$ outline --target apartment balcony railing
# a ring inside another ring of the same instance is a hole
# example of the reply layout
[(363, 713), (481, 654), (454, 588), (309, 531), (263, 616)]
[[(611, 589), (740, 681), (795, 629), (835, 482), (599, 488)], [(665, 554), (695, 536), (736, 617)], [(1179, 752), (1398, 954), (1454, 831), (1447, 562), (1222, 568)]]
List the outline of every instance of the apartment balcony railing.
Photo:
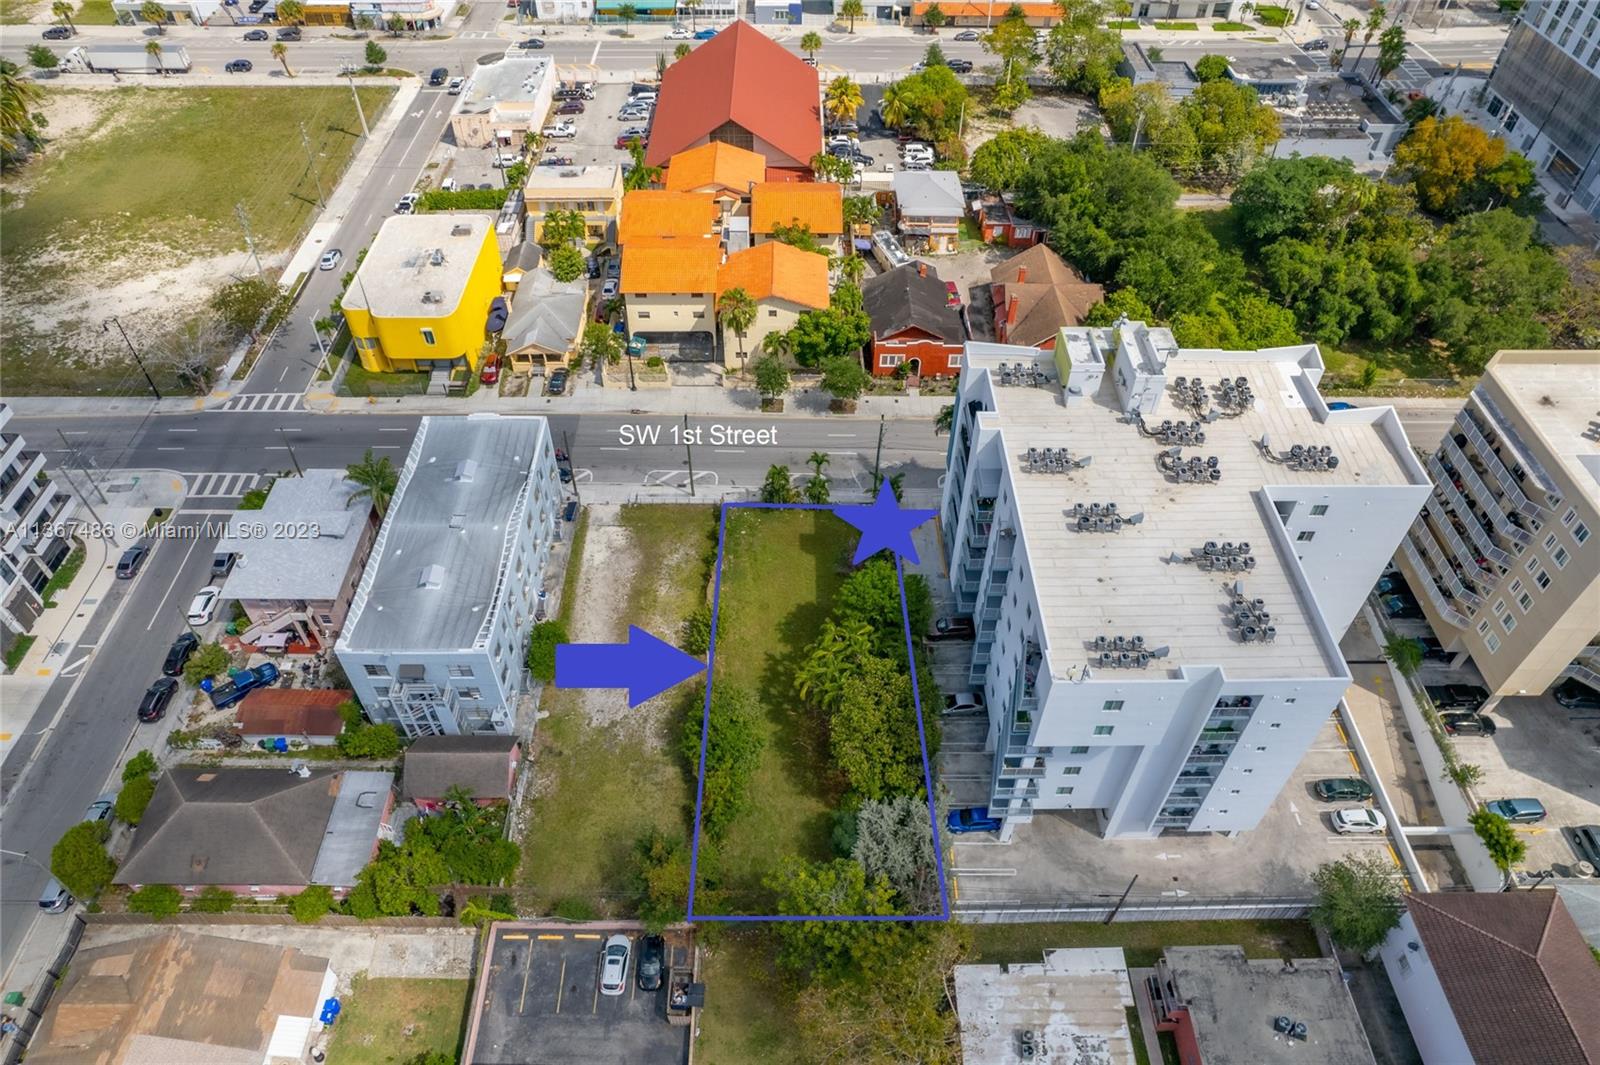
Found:
[[(1427, 517), (1426, 527), (1432, 530), (1432, 538), (1436, 544), (1441, 536), (1452, 551), (1452, 555), (1443, 555), (1442, 549), (1434, 556), (1443, 582), (1453, 595), (1463, 600), (1474, 610), (1483, 605), (1480, 595), (1466, 584), (1461, 572), (1476, 564), (1477, 555), (1461, 538), (1436, 500), (1429, 498), (1426, 509)], [(1472, 573), (1479, 573), (1480, 569), (1473, 569)]]
[(1441, 533), (1435, 530), (1434, 525), (1419, 520), (1419, 524), (1413, 526), (1413, 531), (1423, 547), (1430, 562), (1429, 572), (1434, 574), (1434, 580), (1440, 592), (1449, 592), (1444, 598), (1460, 600), (1471, 611), (1475, 611), (1482, 606), (1482, 599), (1464, 584), (1451, 564), (1452, 559), (1443, 552), (1438, 539)]
[(1241, 730), (1230, 728), (1202, 728), (1198, 738), (1199, 742), (1215, 744), (1230, 742), (1236, 742), (1241, 733)]
[(1539, 518), (1545, 515), (1543, 509), (1530, 500), (1511, 471), (1506, 465), (1467, 410), (1463, 409), (1456, 417), (1455, 425), (1473, 445), (1477, 455), (1483, 465), (1485, 474), (1501, 487), (1514, 509), (1528, 517)]
[[(1472, 623), (1440, 591), (1432, 579), (1417, 582), (1423, 585), (1423, 590), (1446, 621), (1459, 628), (1467, 628)], [(1412, 534), (1401, 541), (1401, 550), (1417, 572), (1426, 577), (1432, 577), (1430, 568), (1423, 560), (1423, 555), (1415, 546), (1416, 531), (1413, 527)]]
[(1507, 419), (1492, 396), (1482, 391), (1475, 391), (1470, 395), (1464, 410), (1471, 412), (1475, 407), (1481, 411), (1493, 428), (1494, 433), (1511, 453), (1511, 457), (1522, 472), (1523, 478), (1530, 479), (1541, 494), (1553, 494), (1557, 492), (1556, 485), (1512, 422)]
[[(1493, 531), (1492, 521), (1487, 525), (1449, 481), (1437, 482), (1432, 502), (1436, 503), (1447, 517), (1453, 513), (1467, 531), (1467, 537), (1477, 549), (1470, 559), (1475, 563), (1480, 555), (1492, 560), (1505, 568), (1511, 566), (1516, 559), (1492, 539)], [(1496, 580), (1499, 574), (1491, 574)]]
[(1600, 672), (1578, 661), (1574, 661), (1564, 668), (1559, 677), (1564, 678), (1574, 678), (1596, 689), (1600, 689)]
[(1225, 753), (1197, 753), (1198, 747), (1186, 760), (1184, 768), (1181, 772), (1185, 773), (1190, 772), (1191, 767), (1215, 766), (1224, 764), (1229, 760), (1229, 755)]
[[(1448, 498), (1459, 496), (1466, 500), (1470, 510), (1473, 501), (1488, 515), (1495, 534), (1507, 540), (1527, 546), (1532, 544), (1533, 536), (1529, 531), (1520, 527), (1506, 512), (1500, 496), (1490, 490), (1452, 439), (1446, 437), (1440, 451), (1430, 459), (1430, 469), (1437, 484), (1443, 487)], [(1460, 477), (1466, 489), (1464, 493), (1457, 489), (1451, 478), (1451, 473)]]

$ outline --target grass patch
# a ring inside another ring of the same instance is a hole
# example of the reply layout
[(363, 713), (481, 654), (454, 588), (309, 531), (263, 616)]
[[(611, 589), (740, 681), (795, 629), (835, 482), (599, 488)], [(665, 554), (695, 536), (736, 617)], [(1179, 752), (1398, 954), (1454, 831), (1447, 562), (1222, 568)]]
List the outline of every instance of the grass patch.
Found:
[(589, 508), (580, 508), (575, 520), (570, 541), (569, 559), (563, 579), (561, 605), (558, 617), (564, 627), (570, 628), (573, 614), (576, 604), (576, 590), (579, 567), (577, 562), (582, 558), (589, 526)]
[[(1278, 39), (1272, 36), (1260, 35), (1246, 38), (1248, 40), (1256, 42), (1269, 43), (1278, 43)], [(1170, 1035), (1167, 1036), (1170, 1040)]]
[(1117, 30), (1135, 30), (1139, 28), (1138, 20), (1126, 19), (1120, 20), (1111, 20), (1106, 23), (1108, 29)]
[(0, 24), (9, 24), (14, 25), (27, 23), (34, 12), (40, 5), (39, 0), (0, 0)]
[(470, 982), (466, 980), (355, 977), (351, 993), (346, 997), (329, 1048), (329, 1059), (345, 1065), (396, 1065), (422, 1053), (442, 1053), (454, 1059), (460, 1049), (466, 1019)]
[(427, 372), (373, 372), (363, 367), (352, 351), (350, 355), (350, 364), (342, 383), (345, 392), (352, 396), (370, 396), (375, 397), (421, 395), (426, 392), (430, 377)]
[(704, 980), (718, 989), (716, 996), (708, 995), (706, 1008), (702, 1011), (696, 1060), (712, 1065), (734, 1065), (746, 1062), (792, 1062), (806, 1060), (807, 1053), (787, 1008), (793, 993), (784, 987), (772, 961), (778, 946), (769, 929), (729, 931), (705, 957)]
[(1169, 31), (1196, 31), (1200, 28), (1197, 22), (1187, 21), (1158, 21), (1154, 24), (1157, 29)]
[(25, 634), (18, 637), (9, 649), (4, 653), (4, 670), (7, 675), (14, 672), (31, 647), (37, 641), (37, 636), (33, 634)]
[(1129, 967), (1152, 967), (1166, 946), (1238, 945), (1251, 958), (1318, 958), (1321, 952), (1310, 922), (1298, 920), (1163, 921), (1157, 922), (1129, 921), (1107, 925), (1097, 922), (1068, 922), (1029, 924), (979, 924), (971, 926), (974, 956), (968, 960), (975, 963), (995, 964), (1020, 962), (1037, 963), (1047, 948), (1123, 947)]
[(1244, 23), (1229, 21), (1226, 21), (1213, 24), (1213, 30), (1220, 32), (1246, 32), (1251, 31), (1252, 27)]
[(81, 25), (118, 25), (118, 20), (109, 0), (83, 0), (74, 17), (74, 22)]
[(718, 630), (717, 682), (735, 684), (755, 693), (763, 709), (762, 734), (765, 744), (751, 790), (756, 800), (733, 824), (718, 850), (718, 873), (735, 912), (770, 912), (771, 897), (761, 882), (782, 857), (794, 855), (817, 861), (832, 857), (830, 837), (835, 799), (832, 783), (819, 782), (817, 767), (830, 764), (819, 729), (799, 711), (791, 686), (796, 665), (829, 613), (832, 598), (848, 573), (855, 531), (830, 513), (809, 511), (734, 511), (729, 517)]
[(1292, 14), (1287, 6), (1258, 6), (1255, 12), (1257, 20), (1264, 25), (1277, 28), (1286, 27)]
[(1125, 1009), (1126, 1021), (1134, 1054), (1135, 1065), (1152, 1065), (1149, 1056), (1148, 1050), (1142, 1037), (1142, 1028), (1137, 1007), (1128, 1005)]
[(46, 609), (57, 605), (53, 598), (54, 594), (68, 588), (81, 569), (86, 557), (86, 549), (80, 541), (72, 550), (47, 583), (41, 594)]

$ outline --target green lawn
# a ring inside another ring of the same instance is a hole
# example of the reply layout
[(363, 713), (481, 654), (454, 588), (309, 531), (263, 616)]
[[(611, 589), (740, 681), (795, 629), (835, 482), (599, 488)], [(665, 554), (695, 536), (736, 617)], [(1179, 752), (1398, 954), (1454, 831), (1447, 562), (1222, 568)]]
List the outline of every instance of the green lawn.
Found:
[(831, 599), (846, 575), (857, 534), (841, 520), (828, 512), (735, 510), (730, 514), (720, 604), (716, 683), (740, 685), (757, 696), (765, 712), (763, 734), (765, 745), (752, 787), (753, 803), (731, 826), (718, 851), (718, 867), (732, 912), (766, 913), (772, 897), (760, 883), (782, 857), (794, 855), (818, 861), (832, 856), (830, 837), (837, 785), (818, 771), (828, 763), (819, 727), (800, 712), (791, 684), (800, 654), (811, 644), (829, 612)]
[(724, 932), (705, 956), (704, 979), (708, 986), (707, 1003), (700, 1018), (700, 1034), (695, 1056), (700, 1065), (745, 1065), (756, 1062), (792, 1062), (805, 1060), (805, 1049), (787, 1008), (793, 993), (782, 985), (773, 959), (778, 948), (769, 928), (752, 928)]
[(1253, 28), (1245, 23), (1224, 21), (1213, 24), (1213, 30), (1220, 32), (1247, 32)]
[(81, 25), (117, 25), (117, 18), (109, 0), (83, 0), (77, 12), (73, 17), (74, 22)]
[(37, 634), (26, 634), (17, 637), (10, 648), (4, 654), (4, 670), (8, 675), (15, 670), (37, 639)]
[(1310, 922), (1296, 920), (1224, 921), (1203, 920), (1178, 922), (1118, 922), (1108, 925), (1097, 922), (1072, 922), (1029, 924), (979, 924), (971, 926), (974, 954), (970, 962), (993, 964), (1039, 961), (1045, 949), (1121, 946), (1130, 967), (1151, 967), (1165, 946), (1238, 945), (1252, 958), (1315, 958), (1321, 954)]
[(342, 382), (343, 393), (356, 397), (379, 396), (421, 395), (426, 392), (430, 377), (427, 372), (375, 372), (366, 370), (359, 361), (353, 348), (347, 356), (351, 361)]
[(425, 1052), (440, 1052), (453, 1057), (459, 1053), (466, 1017), (470, 984), (468, 980), (373, 978), (356, 976), (351, 993), (342, 1001), (343, 1009), (334, 1027), (328, 1058), (339, 1065), (397, 1065)]
[(1158, 21), (1154, 24), (1157, 29), (1168, 31), (1197, 31), (1199, 27), (1198, 23), (1190, 21)]
[[(530, 805), (530, 822), (523, 842), (524, 860), (519, 879), (526, 905), (545, 912), (562, 900), (583, 900), (598, 912), (633, 912), (632, 851), (636, 839), (654, 827), (688, 838), (692, 827), (693, 778), (674, 752), (681, 715), (675, 711), (659, 715), (654, 744), (641, 744), (636, 726), (599, 727), (586, 720), (579, 693), (549, 688), (540, 705), (550, 715), (538, 724), (535, 737), (541, 782)], [(715, 510), (705, 506), (635, 505), (622, 508), (622, 523), (629, 531), (637, 561), (626, 604), (581, 604), (584, 610), (606, 609), (615, 629), (607, 638), (624, 639), (629, 622), (645, 627), (666, 639), (674, 639), (683, 620), (703, 601)], [(573, 534), (573, 563), (568, 566), (560, 617), (569, 627), (577, 599), (578, 565), (606, 565), (605, 559), (584, 557), (584, 546), (592, 535), (586, 510)]]
[(53, 598), (55, 594), (68, 588), (79, 573), (86, 558), (85, 546), (80, 542), (72, 550), (48, 581), (41, 595), (46, 608), (57, 606)]
[(1139, 24), (1137, 20), (1129, 19), (1123, 19), (1119, 20), (1109, 20), (1106, 25), (1108, 29), (1117, 30), (1135, 30), (1139, 28)]

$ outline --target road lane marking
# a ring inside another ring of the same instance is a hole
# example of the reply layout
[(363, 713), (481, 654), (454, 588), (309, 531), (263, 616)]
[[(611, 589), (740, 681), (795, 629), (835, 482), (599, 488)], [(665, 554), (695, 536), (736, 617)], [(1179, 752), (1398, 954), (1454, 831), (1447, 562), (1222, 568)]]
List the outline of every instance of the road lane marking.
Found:
[(745, 453), (745, 449), (713, 449), (714, 453), (729, 454), (741, 454)]
[(198, 428), (171, 428), (167, 430), (170, 433), (193, 433), (198, 432)]
[(158, 603), (147, 627), (147, 632), (152, 630), (155, 623), (160, 618), (161, 612), (177, 581), (182, 574), (185, 565), (200, 542), (200, 538), (196, 537), (191, 541), (189, 549), (185, 553), (171, 582)]
[(410, 429), (402, 427), (383, 427), (378, 429), (379, 432), (410, 432)]
[(828, 433), (826, 437), (833, 438), (855, 438), (857, 434), (851, 433)]
[(176, 452), (185, 450), (185, 448), (181, 446), (162, 446), (157, 448), (158, 451), (167, 452)]

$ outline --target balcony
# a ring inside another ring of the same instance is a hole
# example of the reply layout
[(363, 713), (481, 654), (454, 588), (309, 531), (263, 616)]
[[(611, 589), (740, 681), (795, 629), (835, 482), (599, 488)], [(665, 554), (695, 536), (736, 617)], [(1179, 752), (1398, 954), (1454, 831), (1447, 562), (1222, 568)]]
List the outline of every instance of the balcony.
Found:
[(1196, 742), (1211, 744), (1216, 744), (1236, 742), (1241, 734), (1241, 730), (1230, 728), (1202, 728)]
[[(1547, 516), (1542, 508), (1531, 501), (1523, 491), (1517, 479), (1487, 439), (1467, 409), (1463, 409), (1456, 417), (1455, 426), (1471, 443), (1487, 477), (1499, 485), (1515, 510), (1527, 517), (1538, 518)], [(1473, 456), (1468, 455), (1469, 465)]]
[(1447, 467), (1446, 480), (1451, 472), (1461, 478), (1468, 496), (1479, 504), (1489, 515), (1497, 534), (1526, 546), (1533, 542), (1533, 537), (1506, 513), (1503, 493), (1491, 489), (1483, 480), (1465, 454), (1447, 435), (1436, 458), (1442, 467)]
[(1200, 748), (1196, 747), (1191, 752), (1185, 763), (1182, 773), (1187, 773), (1191, 771), (1191, 767), (1202, 767), (1223, 765), (1228, 761), (1229, 755), (1225, 753), (1202, 753)]
[[(1453, 515), (1460, 523), (1476, 550), (1468, 556), (1476, 563), (1479, 557), (1489, 558), (1504, 568), (1514, 564), (1515, 558), (1491, 539), (1493, 526), (1477, 515), (1451, 483), (1445, 482), (1443, 487), (1436, 486), (1433, 498), (1429, 500), (1430, 505), (1437, 506), (1447, 519)], [(1499, 574), (1489, 571), (1481, 562), (1478, 567), (1489, 573), (1492, 579), (1498, 579)]]
[(1428, 579), (1418, 581), (1434, 606), (1445, 620), (1458, 628), (1466, 629), (1472, 624), (1442, 593), (1438, 588), (1427, 565), (1423, 562), (1422, 555), (1415, 546), (1415, 529), (1411, 535), (1401, 541), (1401, 551), (1412, 565), (1418, 575)]
[(1438, 542), (1438, 534), (1431, 525), (1420, 521), (1411, 530), (1431, 563), (1428, 569), (1435, 586), (1446, 598), (1459, 600), (1474, 611), (1483, 605), (1481, 598), (1464, 584), (1455, 569), (1462, 564), (1445, 555)]
[[(1459, 469), (1452, 464), (1448, 464), (1436, 454), (1430, 459), (1429, 472), (1435, 479), (1435, 495), (1459, 515), (1472, 515), (1477, 529), (1483, 530), (1484, 539), (1474, 534), (1473, 541), (1482, 545), (1484, 554), (1508, 567), (1513, 560), (1510, 554), (1484, 538), (1498, 535), (1506, 540), (1526, 545), (1532, 542), (1531, 535), (1511, 522), (1492, 495), (1487, 496), (1487, 502), (1476, 507), (1453, 483), (1453, 477), (1460, 476)], [(1469, 529), (1475, 524), (1469, 521)]]

